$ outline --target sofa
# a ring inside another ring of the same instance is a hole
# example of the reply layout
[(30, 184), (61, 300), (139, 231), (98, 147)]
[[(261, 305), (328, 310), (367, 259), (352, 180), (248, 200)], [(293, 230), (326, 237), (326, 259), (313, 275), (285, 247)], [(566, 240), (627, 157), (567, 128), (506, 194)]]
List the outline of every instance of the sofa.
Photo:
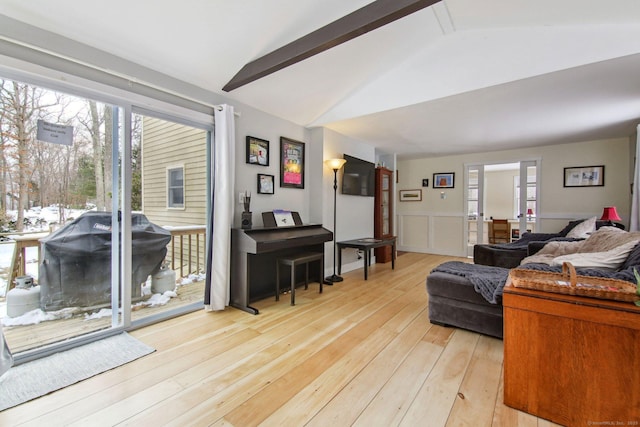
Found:
[[(477, 332), (498, 338), (503, 337), (502, 290), (507, 280), (510, 269), (496, 266), (489, 266), (458, 261), (450, 261), (439, 265), (431, 271), (426, 280), (426, 288), (429, 299), (429, 318), (431, 323), (444, 326), (452, 326)], [(537, 253), (524, 258), (519, 268), (524, 268), (548, 271), (560, 272), (562, 261), (572, 261), (579, 275), (613, 278), (635, 283), (634, 268), (640, 269), (640, 232), (631, 233), (614, 227), (603, 227), (583, 240), (547, 242)]]
[[(594, 217), (587, 219), (572, 220), (560, 231), (556, 233), (536, 233), (526, 232), (515, 242), (500, 244), (478, 244), (474, 245), (473, 258), (475, 264), (479, 264), (507, 268), (516, 268), (525, 257), (534, 253), (542, 247), (547, 241), (572, 241), (586, 238), (586, 233), (590, 231), (589, 223), (585, 224), (586, 221), (594, 222), (596, 230), (604, 226), (608, 226), (612, 224), (611, 222), (598, 220)], [(620, 223), (613, 223), (614, 226), (623, 230), (625, 229), (624, 225)], [(584, 226), (584, 229), (578, 229)]]

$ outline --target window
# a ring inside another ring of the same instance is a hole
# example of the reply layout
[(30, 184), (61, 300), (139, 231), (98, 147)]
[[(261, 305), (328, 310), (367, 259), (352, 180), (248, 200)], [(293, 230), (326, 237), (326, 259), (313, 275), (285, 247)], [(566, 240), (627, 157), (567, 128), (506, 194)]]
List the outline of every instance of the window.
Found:
[(167, 208), (185, 208), (184, 197), (184, 167), (182, 167), (169, 168), (167, 172), (167, 183), (168, 189)]

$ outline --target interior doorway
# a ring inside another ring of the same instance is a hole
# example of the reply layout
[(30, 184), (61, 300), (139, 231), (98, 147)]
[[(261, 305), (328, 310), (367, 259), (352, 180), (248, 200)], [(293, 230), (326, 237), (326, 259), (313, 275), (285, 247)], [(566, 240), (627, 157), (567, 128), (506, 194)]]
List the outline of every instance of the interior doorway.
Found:
[(473, 245), (489, 243), (492, 230), (492, 219), (507, 219), (509, 224), (509, 242), (518, 239), (522, 230), (535, 231), (539, 212), (538, 206), (539, 190), (537, 185), (539, 174), (539, 159), (528, 160), (506, 163), (492, 163), (466, 164), (465, 169), (465, 212), (467, 217), (465, 234), (468, 256), (473, 256)]

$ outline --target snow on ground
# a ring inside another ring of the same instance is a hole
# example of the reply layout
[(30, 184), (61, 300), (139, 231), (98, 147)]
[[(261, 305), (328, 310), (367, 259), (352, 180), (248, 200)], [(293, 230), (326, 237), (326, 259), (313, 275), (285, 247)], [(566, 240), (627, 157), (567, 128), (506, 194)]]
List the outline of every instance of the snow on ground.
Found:
[[(7, 316), (6, 301), (0, 301), (0, 323), (5, 326), (13, 326), (35, 324), (46, 321), (68, 318), (85, 311), (78, 307), (65, 308), (61, 310), (46, 312), (40, 309), (32, 310), (18, 317), (12, 318)], [(24, 213), (29, 220), (29, 226), (25, 227), (25, 231), (36, 232), (48, 231), (52, 225), (59, 224), (59, 208), (55, 206), (51, 206), (44, 208), (35, 207)], [(132, 305), (134, 310), (138, 307), (165, 305), (172, 299), (178, 296), (176, 290), (152, 294), (150, 277), (142, 286), (142, 295), (151, 297)], [(29, 246), (26, 250), (26, 274), (32, 276), (38, 283), (38, 248)], [(15, 244), (11, 241), (6, 242), (0, 242), (0, 271), (9, 271)], [(187, 285), (205, 279), (205, 274), (192, 274), (187, 277), (178, 279), (177, 287)], [(85, 313), (85, 321), (113, 315), (112, 310), (104, 308), (95, 313)], [(65, 209), (65, 219), (70, 220), (76, 218), (87, 210), (81, 210)], [(5, 297), (8, 288), (6, 276), (0, 276), (0, 297)], [(7, 215), (15, 219), (17, 215), (17, 211), (7, 211)]]
[(8, 317), (4, 312), (1, 322), (3, 326), (17, 326), (37, 324), (45, 321), (49, 321), (61, 319), (67, 319), (80, 312), (79, 308), (75, 307), (66, 308), (56, 311), (46, 312), (40, 309), (36, 309), (23, 314), (23, 315), (14, 318)]

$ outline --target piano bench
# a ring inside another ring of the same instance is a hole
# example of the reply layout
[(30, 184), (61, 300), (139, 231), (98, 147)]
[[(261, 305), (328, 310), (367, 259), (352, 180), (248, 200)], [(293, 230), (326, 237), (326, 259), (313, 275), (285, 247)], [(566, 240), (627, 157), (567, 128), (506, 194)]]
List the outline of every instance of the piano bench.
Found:
[(322, 293), (323, 289), (324, 259), (324, 252), (307, 252), (299, 254), (294, 254), (290, 256), (280, 257), (277, 259), (276, 272), (276, 301), (279, 301), (280, 291), (280, 265), (290, 266), (291, 276), (291, 282), (290, 286), (291, 296), (291, 306), (295, 305), (295, 293), (296, 279), (295, 274), (296, 266), (301, 265), (305, 265), (305, 289), (308, 289), (309, 263), (316, 261), (320, 261), (319, 276), (319, 293)]

